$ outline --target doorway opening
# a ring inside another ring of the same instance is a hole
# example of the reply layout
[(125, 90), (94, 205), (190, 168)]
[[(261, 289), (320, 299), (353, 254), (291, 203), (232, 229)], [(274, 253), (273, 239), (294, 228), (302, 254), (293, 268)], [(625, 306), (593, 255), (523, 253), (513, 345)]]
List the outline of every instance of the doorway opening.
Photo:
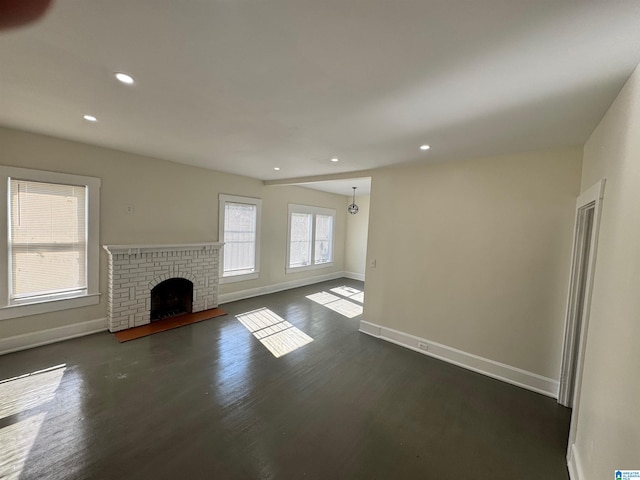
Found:
[(577, 213), (574, 243), (574, 249), (569, 298), (567, 312), (562, 363), (562, 371), (558, 402), (565, 406), (573, 407), (575, 385), (580, 339), (583, 328), (586, 311), (585, 306), (585, 295), (588, 281), (589, 263), (590, 254), (592, 250), (593, 225), (595, 209), (595, 201), (577, 209)]
[(588, 189), (577, 198), (571, 272), (568, 297), (558, 400), (559, 404), (573, 409), (569, 437), (567, 459), (571, 464), (573, 446), (576, 436), (576, 423), (580, 399), (584, 353), (586, 345), (591, 301), (591, 294), (594, 276), (602, 198), (604, 193), (605, 180), (603, 179)]

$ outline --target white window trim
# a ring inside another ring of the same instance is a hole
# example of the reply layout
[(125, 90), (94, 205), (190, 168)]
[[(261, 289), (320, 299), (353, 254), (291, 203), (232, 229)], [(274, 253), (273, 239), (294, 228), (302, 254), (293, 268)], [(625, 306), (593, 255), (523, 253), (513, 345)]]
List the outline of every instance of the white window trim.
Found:
[[(99, 241), (100, 209), (99, 205), (101, 180), (99, 178), (5, 166), (0, 165), (0, 198), (5, 199), (5, 204), (0, 206), (0, 237), (6, 240), (0, 244), (0, 320), (15, 318), (98, 304), (100, 300), (99, 283)], [(11, 177), (40, 182), (87, 186), (87, 288), (86, 292), (75, 292), (64, 296), (47, 299), (40, 299), (29, 302), (22, 301), (12, 304), (9, 300), (9, 274), (8, 219), (9, 203), (8, 180)]]
[[(287, 274), (319, 269), (330, 267), (334, 265), (335, 251), (336, 212), (336, 210), (327, 208), (288, 203), (288, 224), (286, 241), (287, 243), (286, 263), (285, 268)], [(312, 214), (312, 226), (311, 255), (311, 260), (315, 262), (315, 231), (316, 215), (325, 215), (333, 217), (331, 245), (331, 261), (325, 263), (308, 265), (297, 267), (290, 267), (291, 223), (291, 219), (292, 213)]]
[(219, 281), (222, 284), (240, 282), (259, 278), (260, 261), (261, 227), (261, 212), (262, 200), (258, 198), (224, 194), (219, 194), (219, 242), (224, 243), (224, 225), (225, 203), (235, 203), (255, 205), (257, 209), (256, 214), (256, 238), (255, 267), (254, 272), (229, 276), (224, 277), (224, 245), (220, 254)]

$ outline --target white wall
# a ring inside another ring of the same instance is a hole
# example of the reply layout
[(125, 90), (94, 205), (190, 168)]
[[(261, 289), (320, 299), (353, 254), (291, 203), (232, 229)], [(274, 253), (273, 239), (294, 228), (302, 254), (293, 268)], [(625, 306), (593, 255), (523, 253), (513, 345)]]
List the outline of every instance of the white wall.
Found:
[(432, 165), (381, 170), (373, 172), (367, 258), (377, 260), (377, 268), (366, 268), (364, 320), (552, 379), (558, 380), (568, 280), (575, 200), (579, 193), (582, 150), (574, 148)]
[[(346, 220), (345, 255), (345, 272), (351, 277), (358, 279), (364, 280), (366, 268), (366, 259), (370, 198), (369, 194), (361, 196), (356, 196), (356, 203), (359, 208), (358, 213), (354, 215), (348, 214)], [(351, 196), (346, 203), (347, 206), (351, 204), (353, 200)]]
[(575, 452), (578, 468), (582, 475), (579, 480), (598, 480), (613, 477), (614, 469), (640, 469), (640, 163), (640, 69), (637, 68), (585, 145), (582, 190), (605, 177), (606, 183), (602, 212), (582, 384), (577, 421)]
[[(101, 244), (166, 243), (180, 243), (218, 241), (218, 194), (222, 193), (263, 198), (260, 279), (223, 285), (220, 290), (222, 294), (311, 278), (315, 276), (342, 272), (344, 268), (344, 246), (346, 211), (344, 207), (344, 196), (298, 187), (265, 187), (262, 181), (246, 177), (232, 175), (40, 135), (0, 128), (0, 164), (98, 177), (102, 179), (100, 232)], [(335, 261), (332, 267), (287, 275), (285, 271), (287, 219), (287, 202), (332, 208), (337, 211)], [(100, 305), (41, 315), (0, 321), (0, 339), (100, 319), (106, 316), (106, 301), (104, 294)], [(100, 291), (106, 295), (106, 254), (102, 252)], [(125, 214), (125, 208), (129, 204), (134, 206), (134, 214)]]

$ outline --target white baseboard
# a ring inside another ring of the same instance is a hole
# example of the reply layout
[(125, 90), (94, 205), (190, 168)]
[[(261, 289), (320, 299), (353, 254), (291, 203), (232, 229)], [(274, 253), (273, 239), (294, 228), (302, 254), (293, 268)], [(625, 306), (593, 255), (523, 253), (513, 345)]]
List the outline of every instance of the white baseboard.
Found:
[(582, 465), (578, 453), (575, 443), (574, 443), (569, 447), (569, 452), (567, 456), (567, 465), (569, 473), (570, 480), (585, 480), (583, 473)]
[(222, 304), (254, 297), (278, 292), (304, 286), (345, 277), (345, 272), (340, 271), (328, 274), (300, 279), (295, 281), (285, 282), (249, 289), (239, 291), (219, 294), (218, 304)]
[[(367, 322), (363, 320), (360, 324), (360, 331), (370, 335), (410, 349), (423, 354), (428, 355), (467, 369), (550, 397), (557, 398), (559, 381), (505, 364), (469, 353), (444, 345), (406, 333), (386, 327)], [(420, 346), (426, 346), (426, 350)]]
[(98, 319), (50, 329), (4, 338), (0, 338), (0, 355), (44, 345), (100, 332), (107, 331), (107, 318)]
[(345, 271), (343, 276), (350, 279), (361, 281), (365, 282), (365, 274), (363, 274), (352, 272)]

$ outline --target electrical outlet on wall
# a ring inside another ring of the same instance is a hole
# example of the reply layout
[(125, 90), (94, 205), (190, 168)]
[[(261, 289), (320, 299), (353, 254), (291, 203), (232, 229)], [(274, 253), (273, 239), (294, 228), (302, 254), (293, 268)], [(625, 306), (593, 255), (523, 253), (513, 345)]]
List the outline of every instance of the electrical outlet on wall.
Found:
[(369, 267), (372, 268), (376, 268), (376, 259), (370, 259), (369, 263)]
[(421, 350), (428, 351), (428, 344), (424, 342), (418, 342), (418, 348)]

